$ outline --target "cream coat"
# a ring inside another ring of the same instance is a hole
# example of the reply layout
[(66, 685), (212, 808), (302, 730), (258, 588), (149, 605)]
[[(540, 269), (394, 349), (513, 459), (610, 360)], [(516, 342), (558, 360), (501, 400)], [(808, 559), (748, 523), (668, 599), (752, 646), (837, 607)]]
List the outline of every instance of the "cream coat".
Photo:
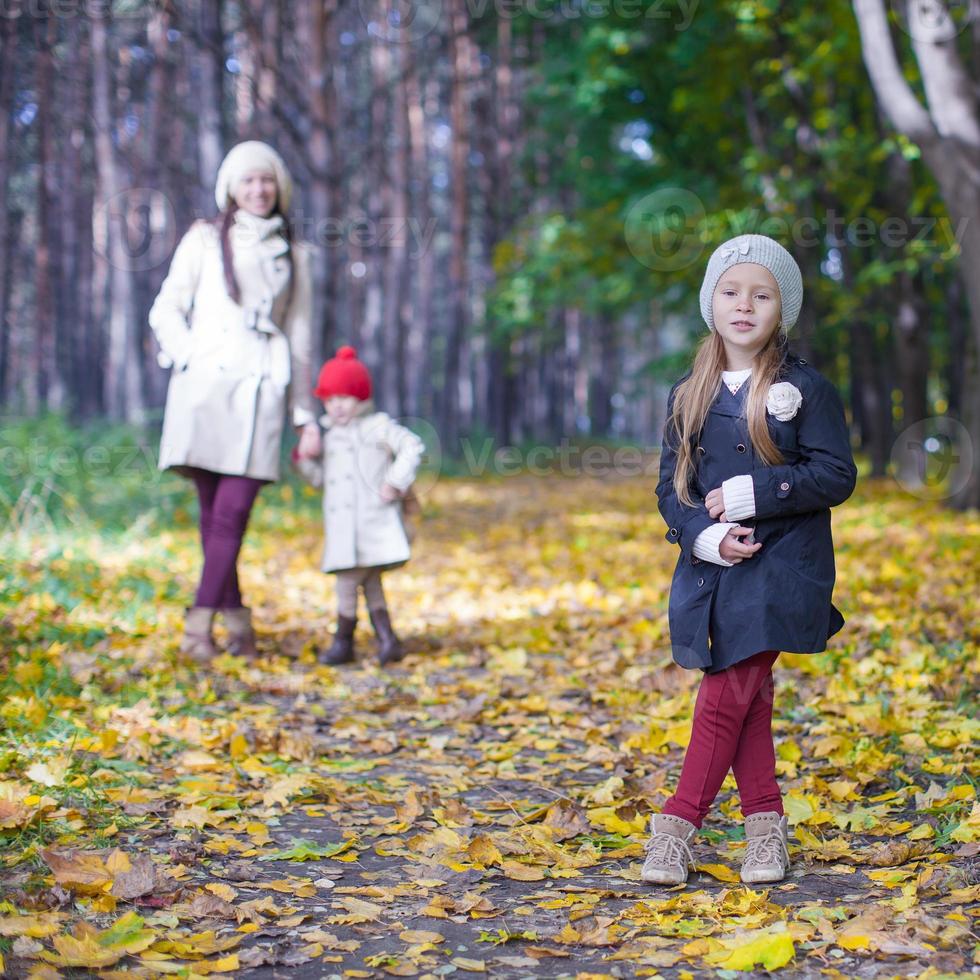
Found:
[(159, 363), (172, 369), (165, 408), (159, 468), (194, 466), (218, 472), (269, 480), (278, 480), (286, 401), (290, 401), (294, 426), (315, 420), (312, 390), (311, 268), (312, 248), (294, 242), (292, 252), (295, 281), (290, 299), (290, 265), (280, 217), (261, 218), (239, 209), (230, 232), (236, 277), (242, 293), (241, 306), (229, 298), (224, 281), (219, 230), (209, 222), (197, 221), (178, 244), (168, 273), (148, 317), (160, 347)]
[(410, 556), (410, 546), (403, 519), (402, 500), (386, 503), (379, 493), (385, 483), (405, 492), (413, 483), (424, 452), (424, 444), (419, 437), (384, 413), (374, 411), (370, 402), (364, 402), (359, 415), (345, 425), (333, 425), (325, 414), (320, 421), (325, 427), (322, 456), (315, 460), (298, 460), (297, 464), (304, 476), (315, 486), (323, 488), (323, 512), (325, 535), (322, 571), (334, 572), (357, 567), (393, 567), (405, 563)]

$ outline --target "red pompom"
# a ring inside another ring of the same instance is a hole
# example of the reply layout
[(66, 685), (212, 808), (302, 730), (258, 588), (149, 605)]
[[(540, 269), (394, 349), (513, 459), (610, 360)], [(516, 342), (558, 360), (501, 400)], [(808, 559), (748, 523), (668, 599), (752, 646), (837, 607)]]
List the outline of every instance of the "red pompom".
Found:
[(357, 353), (355, 348), (351, 346), (342, 346), (337, 352), (335, 356), (340, 359), (357, 359)]

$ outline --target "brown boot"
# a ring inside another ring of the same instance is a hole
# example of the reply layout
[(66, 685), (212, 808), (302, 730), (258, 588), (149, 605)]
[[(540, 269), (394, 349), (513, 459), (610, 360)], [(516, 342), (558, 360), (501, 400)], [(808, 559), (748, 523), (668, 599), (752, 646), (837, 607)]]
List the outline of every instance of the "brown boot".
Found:
[(180, 653), (186, 658), (201, 664), (209, 663), (217, 654), (212, 635), (212, 626), (216, 610), (212, 608), (195, 606), (186, 609), (185, 614), (184, 633), (180, 644)]
[(228, 645), (227, 652), (233, 655), (253, 659), (258, 656), (255, 633), (252, 625), (251, 610), (245, 607), (234, 609), (227, 609), (221, 610), (228, 635)]
[(351, 618), (338, 614), (337, 625), (332, 644), (329, 648), (318, 652), (317, 658), (320, 663), (333, 666), (353, 662), (355, 658), (354, 644), (353, 639), (357, 621), (355, 617)]
[(378, 651), (379, 663), (383, 666), (389, 663), (401, 660), (405, 654), (401, 643), (392, 628), (388, 611), (385, 607), (369, 610), (370, 619), (378, 639)]

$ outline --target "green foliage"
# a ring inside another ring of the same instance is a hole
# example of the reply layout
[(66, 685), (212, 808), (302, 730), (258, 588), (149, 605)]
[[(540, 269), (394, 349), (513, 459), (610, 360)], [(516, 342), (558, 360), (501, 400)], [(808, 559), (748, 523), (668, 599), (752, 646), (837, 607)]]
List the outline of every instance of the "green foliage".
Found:
[[(528, 99), (533, 121), (523, 163), (527, 180), (551, 209), (530, 215), (495, 252), (497, 285), (488, 308), (487, 330), (495, 340), (533, 332), (548, 342), (555, 311), (571, 306), (597, 316), (647, 315), (652, 304), (664, 314), (675, 312), (689, 320), (692, 340), (702, 332), (696, 296), (711, 247), (738, 233), (770, 234), (789, 245), (803, 266), (815, 329), (812, 344), (825, 363), (834, 364), (856, 322), (892, 317), (897, 276), (905, 274), (941, 309), (957, 249), (939, 194), (914, 145), (883, 128), (862, 59), (856, 23), (849, 2), (793, 7), (771, 0), (728, 0), (695, 8), (688, 24), (674, 5), (657, 17), (638, 17), (630, 5), (608, 5), (601, 16), (549, 19)], [(663, 189), (681, 189), (704, 210), (686, 215), (674, 230), (686, 239), (687, 261), (652, 268), (628, 246), (630, 211)], [(942, 316), (932, 338), (939, 363), (947, 346)], [(533, 20), (525, 17), (520, 26), (533, 33)]]

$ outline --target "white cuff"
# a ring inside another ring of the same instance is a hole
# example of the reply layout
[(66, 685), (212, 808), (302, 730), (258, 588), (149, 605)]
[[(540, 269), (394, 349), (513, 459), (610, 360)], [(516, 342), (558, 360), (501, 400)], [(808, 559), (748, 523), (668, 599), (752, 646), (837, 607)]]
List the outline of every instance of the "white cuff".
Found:
[(293, 411), (293, 425), (298, 428), (316, 422), (315, 416), (312, 412), (305, 408), (297, 406)]
[(737, 526), (734, 522), (721, 522), (709, 526), (699, 534), (695, 540), (692, 550), (696, 558), (727, 567), (734, 565), (720, 555), (720, 544), (731, 528)]
[(742, 474), (728, 479), (722, 482), (722, 491), (726, 518), (731, 521), (739, 521), (754, 517), (756, 512), (756, 507), (753, 478), (751, 474)]

